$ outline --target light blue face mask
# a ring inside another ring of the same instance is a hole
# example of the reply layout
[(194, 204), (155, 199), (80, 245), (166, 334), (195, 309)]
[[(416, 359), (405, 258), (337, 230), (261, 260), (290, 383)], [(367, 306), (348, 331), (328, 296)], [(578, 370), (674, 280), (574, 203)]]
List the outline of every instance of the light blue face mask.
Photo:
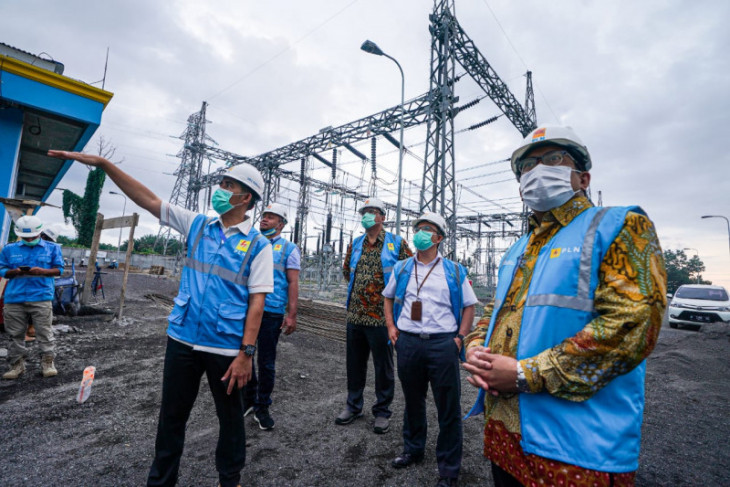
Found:
[(421, 230), (414, 235), (413, 240), (414, 245), (418, 250), (423, 251), (427, 250), (435, 244), (432, 241), (433, 233)]
[(371, 213), (365, 213), (362, 217), (361, 223), (364, 228), (368, 229), (375, 225), (376, 223), (375, 219), (375, 215)]
[(39, 244), (40, 240), (40, 237), (30, 241), (22, 240), (21, 240), (24, 245), (28, 246), (33, 247)]
[(273, 236), (276, 232), (276, 228), (274, 226), (273, 228), (266, 230), (261, 229), (261, 232), (264, 236), (269, 237)]

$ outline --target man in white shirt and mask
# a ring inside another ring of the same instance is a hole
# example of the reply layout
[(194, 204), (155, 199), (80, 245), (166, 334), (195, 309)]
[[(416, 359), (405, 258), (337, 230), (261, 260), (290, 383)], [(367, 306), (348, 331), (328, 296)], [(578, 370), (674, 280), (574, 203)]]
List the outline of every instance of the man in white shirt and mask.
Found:
[(438, 249), (447, 232), (446, 220), (437, 213), (426, 212), (415, 221), (413, 242), (418, 251), (416, 256), (397, 263), (383, 294), (385, 298), (385, 317), (389, 338), (397, 350), (398, 372), (405, 399), (405, 409), (403, 425), (403, 452), (390, 463), (395, 468), (404, 468), (423, 460), (427, 434), (426, 395), (430, 384), (438, 414), (439, 432), (436, 447), (436, 455), (439, 473), (438, 487), (448, 487), (457, 485), (462, 455), (462, 426), (461, 419), (459, 358), (462, 353), (464, 335), (470, 332), (474, 317), (474, 304), (478, 301), (467, 278), (467, 271), (461, 264), (443, 258)]

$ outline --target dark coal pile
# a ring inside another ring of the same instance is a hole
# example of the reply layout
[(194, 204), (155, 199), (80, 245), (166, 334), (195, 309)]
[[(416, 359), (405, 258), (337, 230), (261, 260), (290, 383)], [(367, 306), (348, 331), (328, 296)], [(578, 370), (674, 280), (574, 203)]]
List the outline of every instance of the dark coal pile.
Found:
[[(26, 373), (17, 381), (0, 381), (0, 459), (0, 485), (25, 486), (143, 486), (152, 456), (161, 390), (161, 377), (169, 299), (175, 295), (177, 283), (161, 276), (131, 274), (124, 317), (121, 323), (102, 315), (62, 320), (67, 327), (57, 334), (59, 376), (43, 380), (35, 347)], [(434, 451), (437, 431), (435, 409), (429, 405), (431, 427), (425, 462), (400, 472), (390, 468), (390, 460), (400, 452), (403, 399), (397, 383), (390, 433), (373, 435), (370, 415), (344, 428), (333, 423), (345, 400), (345, 344), (303, 330), (280, 340), (277, 368), (277, 382), (271, 412), (277, 423), (273, 431), (260, 431), (253, 419), (247, 418), (247, 465), (243, 472), (242, 484), (259, 486), (418, 486), (435, 484), (437, 473)], [(729, 326), (722, 326), (713, 331), (695, 332), (665, 328), (648, 366), (647, 399), (638, 485), (730, 485), (730, 458), (726, 441), (730, 433), (730, 392)], [(189, 422), (179, 486), (216, 486), (214, 454), (218, 425), (205, 378)], [(464, 423), (465, 441), (461, 485), (490, 485), (489, 467), (482, 456), (481, 421), (475, 418)], [(121, 274), (113, 273), (103, 276), (107, 300), (89, 303), (96, 308), (116, 310)], [(84, 367), (96, 366), (96, 376), (88, 402), (79, 405), (75, 400)], [(470, 408), (477, 392), (463, 379), (463, 409)], [(372, 404), (374, 391), (366, 388), (366, 412)], [(7, 335), (0, 335), (0, 348), (7, 348)]]

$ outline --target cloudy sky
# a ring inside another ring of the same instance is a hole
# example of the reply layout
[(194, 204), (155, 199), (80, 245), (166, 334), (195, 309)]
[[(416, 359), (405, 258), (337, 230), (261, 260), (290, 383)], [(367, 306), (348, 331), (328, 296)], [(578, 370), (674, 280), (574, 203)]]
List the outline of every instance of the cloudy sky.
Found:
[[(164, 199), (170, 198), (179, 149), (188, 116), (209, 102), (207, 133), (225, 150), (251, 157), (316, 133), (323, 127), (341, 125), (400, 103), (400, 75), (392, 61), (360, 52), (359, 45), (369, 38), (402, 63), (408, 99), (427, 92), (430, 52), (428, 18), (434, 4), (428, 0), (274, 0), (267, 2), (186, 0), (159, 2), (134, 0), (105, 2), (34, 0), (0, 1), (1, 42), (38, 54), (44, 52), (66, 65), (65, 75), (91, 83), (102, 79), (107, 46), (110, 51), (105, 88), (114, 93), (98, 133), (115, 145), (122, 168), (146, 183)], [(532, 70), (539, 124), (570, 124), (588, 146), (594, 162), (592, 189), (594, 201), (600, 191), (604, 205), (640, 204), (655, 222), (663, 248), (696, 250), (707, 266), (705, 277), (730, 289), (730, 257), (727, 226), (723, 219), (700, 219), (705, 214), (730, 216), (730, 171), (724, 132), (730, 117), (730, 63), (728, 54), (730, 3), (723, 0), (615, 2), (561, 1), (456, 0), (456, 13), (463, 28), (520, 101), (524, 100), (526, 70)], [(521, 209), (516, 185), (509, 175), (507, 163), (485, 164), (506, 159), (522, 137), (504, 116), (492, 125), (456, 135), (457, 181), (483, 196), (461, 191), (459, 214)], [(416, 155), (405, 159), (406, 206), (417, 209), (426, 128), (408, 129), (404, 142)], [(397, 155), (386, 141), (378, 142), (379, 195), (392, 203)], [(370, 170), (345, 150), (338, 181), (367, 193)], [(501, 112), (488, 98), (456, 118), (457, 131)], [(334, 200), (336, 224), (357, 232), (353, 203)], [(115, 186), (108, 181), (99, 210), (109, 217), (121, 214), (123, 199), (107, 193)], [(59, 186), (82, 192), (87, 169), (74, 166)], [(466, 79), (457, 84), (457, 94), (463, 103), (484, 96), (475, 83)], [(324, 195), (314, 194), (310, 228), (323, 225)], [(140, 233), (157, 233), (157, 222), (145, 213)], [(283, 183), (280, 200), (288, 204), (297, 194)], [(326, 181), (329, 170), (316, 163), (312, 175)], [(46, 209), (43, 218), (61, 220), (61, 213)], [(105, 241), (116, 243), (116, 234), (104, 232)], [(48, 202), (60, 204), (60, 192)], [(368, 143), (357, 147), (369, 155)], [(130, 202), (126, 211), (140, 210)]]

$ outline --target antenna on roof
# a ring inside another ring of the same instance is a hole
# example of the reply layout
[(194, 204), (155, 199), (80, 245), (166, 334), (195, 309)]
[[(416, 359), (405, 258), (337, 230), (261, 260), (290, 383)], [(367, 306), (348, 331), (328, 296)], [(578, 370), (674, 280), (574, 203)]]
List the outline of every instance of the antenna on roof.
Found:
[(109, 45), (107, 48), (106, 58), (105, 62), (104, 73), (102, 83), (102, 89), (104, 89), (105, 84), (105, 80), (107, 72), (108, 61), (109, 55)]

